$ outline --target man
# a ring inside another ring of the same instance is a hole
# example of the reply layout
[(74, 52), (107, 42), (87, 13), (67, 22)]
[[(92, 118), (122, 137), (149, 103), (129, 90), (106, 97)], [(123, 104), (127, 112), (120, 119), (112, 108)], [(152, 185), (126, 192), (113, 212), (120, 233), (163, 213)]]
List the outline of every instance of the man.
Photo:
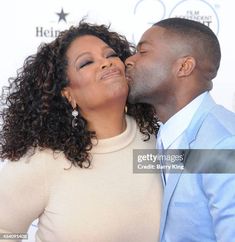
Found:
[[(212, 89), (212, 79), (216, 76), (220, 63), (221, 54), (218, 39), (210, 29), (199, 22), (178, 18), (169, 18), (156, 23), (143, 34), (137, 46), (137, 53), (126, 60), (127, 72), (127, 78), (130, 84), (129, 102), (146, 102), (154, 105), (158, 116), (162, 123), (157, 138), (158, 148), (171, 149), (235, 149), (235, 114), (216, 104), (208, 92)], [(178, 173), (176, 174), (164, 174), (164, 182), (165, 188), (160, 233), (160, 242), (210, 242), (214, 241), (225, 242), (235, 241), (235, 185), (235, 174), (226, 174), (196, 173), (192, 174)], [(191, 160), (187, 159), (185, 164)], [(224, 159), (219, 161), (226, 162)]]

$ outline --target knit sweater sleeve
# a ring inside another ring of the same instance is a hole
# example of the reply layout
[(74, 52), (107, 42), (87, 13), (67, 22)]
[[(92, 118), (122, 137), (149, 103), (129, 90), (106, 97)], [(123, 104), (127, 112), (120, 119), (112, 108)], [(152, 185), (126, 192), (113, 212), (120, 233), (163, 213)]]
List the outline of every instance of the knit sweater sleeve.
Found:
[(40, 215), (44, 210), (47, 200), (47, 192), (45, 176), (45, 161), (42, 156), (40, 158), (34, 155), (30, 157), (25, 157), (15, 162), (6, 161), (0, 171), (0, 233), (6, 232), (11, 233), (25, 233), (33, 221), (40, 216)]

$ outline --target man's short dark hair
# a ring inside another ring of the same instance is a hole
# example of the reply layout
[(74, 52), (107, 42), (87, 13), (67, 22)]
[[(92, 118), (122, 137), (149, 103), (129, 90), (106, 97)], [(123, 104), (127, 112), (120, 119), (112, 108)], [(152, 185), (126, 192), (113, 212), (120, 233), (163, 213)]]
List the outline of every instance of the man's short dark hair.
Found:
[(190, 39), (195, 45), (201, 45), (203, 49), (204, 54), (206, 54), (206, 58), (210, 61), (214, 68), (215, 68), (214, 71), (217, 72), (218, 68), (219, 68), (221, 56), (220, 45), (217, 37), (213, 31), (210, 28), (203, 24), (199, 22), (187, 19), (181, 18), (170, 18), (159, 21), (152, 26), (158, 26), (162, 27), (166, 29), (172, 33), (179, 35), (186, 39)]

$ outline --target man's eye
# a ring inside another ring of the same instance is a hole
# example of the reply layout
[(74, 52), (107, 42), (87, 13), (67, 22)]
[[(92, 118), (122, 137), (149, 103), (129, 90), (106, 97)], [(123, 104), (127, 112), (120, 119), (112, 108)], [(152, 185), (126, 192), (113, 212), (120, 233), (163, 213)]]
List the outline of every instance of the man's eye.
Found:
[(137, 52), (141, 53), (139, 54), (144, 54), (148, 52), (145, 50), (141, 50)]
[(93, 63), (93, 61), (86, 61), (84, 62), (79, 65), (79, 69), (80, 69), (88, 65)]

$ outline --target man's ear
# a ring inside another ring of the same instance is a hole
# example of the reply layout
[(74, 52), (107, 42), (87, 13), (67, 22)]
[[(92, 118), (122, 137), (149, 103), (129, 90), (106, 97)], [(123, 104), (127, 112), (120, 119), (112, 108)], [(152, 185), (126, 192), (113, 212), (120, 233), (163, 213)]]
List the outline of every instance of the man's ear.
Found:
[(74, 110), (76, 108), (77, 104), (75, 98), (73, 96), (72, 91), (70, 87), (66, 87), (61, 91), (61, 95), (66, 98), (69, 103), (70, 103)]
[(178, 65), (177, 72), (178, 77), (181, 77), (188, 76), (192, 73), (195, 68), (196, 64), (196, 60), (192, 56), (189, 56), (185, 57), (178, 59), (177, 64)]

